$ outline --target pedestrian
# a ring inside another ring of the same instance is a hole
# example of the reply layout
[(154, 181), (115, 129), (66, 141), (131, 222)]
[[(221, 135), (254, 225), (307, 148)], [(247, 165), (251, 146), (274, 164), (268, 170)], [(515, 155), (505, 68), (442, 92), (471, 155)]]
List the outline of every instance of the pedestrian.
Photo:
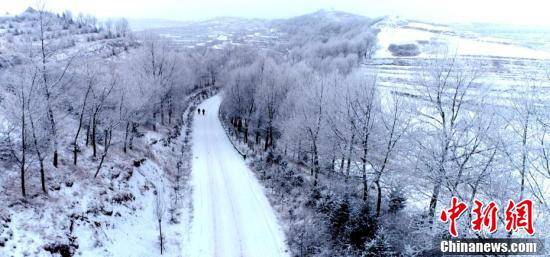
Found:
[(205, 111), (206, 110), (202, 109), (202, 114), (205, 115)]
[(197, 109), (198, 111), (199, 116), (201, 112), (201, 109), (200, 108)]

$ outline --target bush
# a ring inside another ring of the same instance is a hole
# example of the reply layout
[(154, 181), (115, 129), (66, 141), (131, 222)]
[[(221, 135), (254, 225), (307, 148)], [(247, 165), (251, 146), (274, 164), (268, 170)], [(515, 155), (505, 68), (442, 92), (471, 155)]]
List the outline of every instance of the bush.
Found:
[(394, 56), (416, 56), (420, 54), (420, 50), (419, 50), (417, 45), (415, 44), (400, 44), (402, 45), (394, 44), (390, 44), (388, 48), (388, 49), (392, 54)]
[(364, 249), (365, 243), (366, 242), (373, 239), (377, 233), (378, 227), (376, 218), (372, 214), (368, 205), (369, 204), (362, 204), (358, 211), (353, 215), (353, 219), (350, 221), (349, 228), (349, 240), (352, 245), (357, 249)]
[(343, 241), (348, 241), (346, 240), (342, 240), (343, 237), (345, 237), (345, 232), (347, 224), (350, 219), (350, 205), (348, 199), (344, 199), (335, 205), (332, 213), (330, 213), (331, 234), (333, 236), (333, 240), (337, 240), (339, 239)]
[(405, 208), (406, 204), (406, 199), (403, 194), (399, 189), (392, 189), (390, 192), (389, 197), (388, 212), (392, 214), (394, 214)]
[(366, 244), (365, 251), (363, 256), (368, 257), (378, 257), (382, 256), (387, 257), (392, 257), (397, 256), (397, 255), (394, 250), (390, 243), (388, 241), (383, 230), (381, 230), (377, 233), (375, 238)]

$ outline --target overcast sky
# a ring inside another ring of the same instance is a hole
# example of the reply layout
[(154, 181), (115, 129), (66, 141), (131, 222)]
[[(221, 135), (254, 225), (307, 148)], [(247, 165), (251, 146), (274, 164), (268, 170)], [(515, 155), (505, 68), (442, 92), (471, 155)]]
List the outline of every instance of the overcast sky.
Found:
[[(183, 21), (200, 20), (220, 16), (236, 16), (256, 18), (284, 18), (312, 12), (321, 9), (332, 9), (351, 12), (372, 17), (377, 17), (387, 15), (396, 15), (406, 18), (410, 18), (441, 22), (462, 22), (466, 21), (499, 23), (550, 27), (550, 1), (544, 0), (456, 0), (452, 1), (440, 0), (51, 0), (47, 1), (48, 9), (58, 12), (68, 9), (76, 14), (81, 12), (94, 15), (100, 18), (117, 17), (179, 20)], [(35, 5), (36, 0), (0, 0), (0, 13), (18, 13), (30, 6)]]

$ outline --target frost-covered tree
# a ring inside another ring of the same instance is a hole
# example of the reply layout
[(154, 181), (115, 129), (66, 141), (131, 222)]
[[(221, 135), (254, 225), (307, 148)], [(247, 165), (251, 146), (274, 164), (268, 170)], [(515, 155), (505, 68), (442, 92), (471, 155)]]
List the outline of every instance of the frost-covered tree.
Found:
[(116, 21), (114, 27), (115, 33), (117, 37), (125, 37), (129, 36), (131, 31), (129, 23), (125, 18), (121, 18)]
[(94, 62), (87, 62), (82, 66), (84, 67), (83, 74), (84, 85), (82, 89), (80, 89), (78, 93), (79, 102), (80, 106), (78, 106), (79, 113), (77, 114), (78, 118), (78, 123), (73, 142), (73, 165), (77, 166), (78, 153), (80, 152), (79, 141), (79, 137), (82, 130), (85, 125), (84, 123), (87, 111), (92, 108), (88, 107), (93, 90), (97, 85), (96, 85), (99, 81), (99, 71), (95, 69), (96, 67)]
[(395, 158), (399, 149), (405, 138), (411, 123), (410, 113), (407, 113), (406, 103), (402, 96), (393, 95), (390, 99), (386, 99), (387, 106), (382, 107), (379, 117), (381, 125), (379, 134), (375, 136), (379, 137), (378, 153), (376, 157), (370, 159), (370, 163), (374, 171), (373, 183), (376, 187), (377, 192), (376, 201), (376, 217), (380, 217), (381, 213), (382, 199), (382, 186), (381, 184), (382, 176), (389, 171), (396, 160)]
[(318, 177), (321, 170), (321, 162), (322, 158), (320, 149), (322, 144), (323, 136), (327, 129), (326, 114), (326, 106), (328, 102), (327, 92), (334, 86), (336, 82), (335, 77), (331, 77), (325, 78), (317, 76), (313, 76), (301, 82), (292, 94), (293, 107), (287, 119), (285, 127), (287, 133), (293, 133), (288, 136), (294, 140), (300, 137), (304, 139), (304, 150), (310, 156), (311, 164), (311, 172), (314, 177), (314, 187), (318, 182)]
[(154, 197), (155, 201), (154, 205), (155, 207), (154, 212), (155, 210), (155, 216), (158, 223), (159, 234), (160, 250), (161, 255), (163, 254), (164, 250), (164, 235), (162, 229), (162, 225), (166, 210), (166, 205), (164, 197), (164, 193), (163, 189), (159, 187), (155, 192), (155, 196)]
[(38, 66), (40, 71), (40, 90), (44, 96), (46, 103), (46, 109), (47, 115), (50, 125), (50, 131), (53, 148), (53, 166), (57, 168), (59, 161), (60, 134), (57, 114), (56, 110), (59, 98), (67, 80), (66, 76), (72, 62), (73, 56), (61, 63), (51, 60), (58, 49), (54, 46), (50, 44), (47, 34), (48, 27), (51, 26), (52, 18), (52, 14), (46, 11), (46, 7), (44, 1), (38, 5), (38, 14), (36, 35), (39, 40), (39, 44), (37, 49), (31, 46), (29, 55), (33, 60), (31, 61)]
[(455, 175), (454, 165), (455, 161), (451, 154), (458, 148), (465, 149), (476, 142), (471, 141), (463, 146), (462, 137), (467, 134), (474, 121), (468, 112), (471, 106), (469, 96), (479, 73), (476, 66), (471, 66), (454, 57), (449, 58), (445, 57), (435, 59), (423, 68), (422, 72), (418, 77), (418, 91), (421, 101), (416, 112), (422, 125), (416, 127), (422, 130), (423, 140), (416, 140), (419, 148), (418, 157), (422, 165), (422, 169), (429, 174), (429, 180), (433, 186), (428, 209), (428, 217), (432, 223), (441, 191), (447, 177)]
[(10, 72), (4, 73), (3, 79), (4, 88), (11, 94), (7, 94), (2, 102), (3, 108), (6, 112), (9, 126), (7, 133), (7, 137), (9, 144), (11, 154), (18, 166), (20, 173), (20, 185), (22, 196), (26, 198), (26, 172), (30, 164), (29, 160), (29, 156), (31, 141), (29, 137), (31, 133), (31, 129), (29, 123), (29, 105), (32, 99), (31, 95), (36, 89), (38, 85), (39, 71), (30, 66), (22, 66), (15, 69)]

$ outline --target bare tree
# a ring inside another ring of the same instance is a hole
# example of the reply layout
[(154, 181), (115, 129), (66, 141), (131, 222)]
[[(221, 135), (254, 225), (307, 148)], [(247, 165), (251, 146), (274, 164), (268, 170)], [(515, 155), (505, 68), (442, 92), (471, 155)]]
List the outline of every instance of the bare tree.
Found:
[[(107, 156), (112, 143), (113, 132), (120, 122), (120, 119), (116, 117), (115, 112), (121, 108), (115, 108), (124, 102), (115, 102), (119, 99), (114, 94), (120, 92), (116, 87), (118, 83), (117, 78), (116, 68), (111, 65), (111, 73), (106, 78), (101, 88), (98, 88), (101, 93), (94, 95), (95, 103), (94, 101), (93, 122), (93, 146), (95, 147), (97, 143), (96, 140), (96, 132), (98, 124), (100, 120), (104, 129), (103, 141), (103, 151), (100, 158), (100, 162), (94, 175), (94, 178), (97, 177)], [(111, 111), (105, 115), (104, 114), (105, 110)], [(94, 153), (95, 155), (95, 148)]]
[(379, 136), (384, 145), (381, 145), (381, 149), (380, 159), (375, 161), (375, 160), (369, 161), (375, 173), (373, 181), (377, 189), (376, 208), (376, 216), (380, 217), (382, 198), (382, 188), (380, 182), (383, 175), (390, 165), (395, 151), (403, 137), (409, 128), (411, 121), (405, 114), (406, 108), (404, 108), (404, 101), (400, 96), (394, 95), (393, 97), (391, 106), (387, 106), (388, 110), (380, 115), (380, 119), (382, 124), (382, 132)]
[(44, 161), (45, 159), (45, 155), (43, 152), (50, 148), (47, 136), (47, 129), (45, 125), (46, 121), (45, 117), (41, 111), (44, 109), (43, 103), (44, 103), (43, 99), (39, 95), (34, 93), (34, 84), (33, 88), (30, 93), (27, 105), (29, 109), (29, 121), (31, 126), (31, 130), (32, 140), (35, 152), (37, 158), (39, 163), (40, 175), (41, 187), (43, 192), (47, 194), (46, 184), (45, 165)]
[(86, 109), (89, 96), (91, 92), (97, 82), (97, 74), (93, 68), (89, 66), (91, 63), (87, 63), (86, 85), (86, 89), (83, 97), (79, 115), (78, 118), (78, 123), (77, 130), (73, 142), (73, 163), (76, 167), (77, 163), (78, 153), (79, 152), (78, 139), (83, 126), (84, 116)]
[(356, 75), (350, 77), (349, 87), (352, 87), (348, 103), (349, 107), (351, 110), (350, 114), (355, 121), (356, 119), (355, 133), (357, 133), (361, 143), (360, 146), (361, 166), (363, 190), (363, 199), (366, 203), (368, 199), (367, 167), (370, 142), (372, 139), (371, 135), (374, 127), (375, 115), (379, 107), (377, 89), (377, 80), (375, 75), (368, 78), (357, 77)]
[(158, 224), (159, 231), (160, 249), (161, 255), (163, 254), (164, 248), (164, 236), (162, 230), (162, 225), (166, 210), (166, 205), (164, 201), (162, 189), (157, 187), (157, 189), (155, 192), (155, 216), (157, 220)]
[(30, 66), (22, 66), (18, 69), (15, 69), (13, 74), (9, 74), (5, 81), (8, 90), (12, 92), (4, 101), (11, 127), (8, 132), (8, 140), (10, 144), (10, 151), (13, 157), (16, 161), (19, 167), (20, 173), (20, 183), (22, 196), (26, 198), (26, 186), (25, 173), (29, 165), (28, 156), (29, 140), (28, 142), (29, 127), (28, 123), (29, 119), (28, 115), (29, 109), (28, 105), (30, 104), (32, 99), (31, 95), (38, 79), (38, 72)]
[(452, 170), (450, 164), (450, 157), (451, 151), (456, 145), (456, 141), (459, 136), (459, 132), (469, 126), (468, 121), (464, 116), (467, 100), (467, 95), (472, 87), (479, 73), (475, 67), (470, 67), (455, 57), (451, 58), (435, 58), (428, 64), (420, 75), (418, 81), (420, 97), (428, 106), (418, 109), (418, 114), (422, 119), (426, 137), (425, 141), (417, 141), (423, 152), (427, 154), (421, 158), (425, 166), (433, 175), (432, 179), (433, 186), (429, 204), (428, 217), (432, 223), (439, 197), (445, 179)]
[(52, 90), (56, 89), (62, 84), (66, 74), (71, 64), (73, 57), (68, 60), (60, 73), (56, 73), (52, 72), (50, 67), (49, 58), (56, 52), (48, 46), (46, 31), (48, 26), (50, 26), (50, 15), (53, 15), (46, 11), (46, 6), (44, 1), (39, 1), (37, 10), (38, 9), (39, 14), (38, 19), (39, 24), (38, 37), (40, 42), (39, 57), (38, 57), (41, 67), (40, 66), (42, 81), (42, 90), (47, 104), (46, 109), (50, 125), (51, 139), (53, 143), (53, 166), (57, 168), (58, 166), (59, 137), (58, 132), (58, 126), (56, 121), (56, 117), (54, 109), (55, 101)]
[(301, 130), (300, 135), (304, 135), (308, 143), (311, 156), (311, 171), (314, 178), (314, 186), (317, 186), (318, 182), (318, 177), (321, 170), (320, 159), (320, 150), (321, 136), (325, 128), (326, 116), (325, 110), (324, 108), (326, 104), (326, 87), (335, 80), (319, 78), (318, 77), (313, 79), (311, 84), (306, 82), (297, 93), (301, 97), (300, 101), (295, 103), (295, 106), (293, 118), (288, 121), (299, 125)]
[(124, 18), (120, 18), (122, 19), (117, 20), (114, 26), (115, 30), (115, 33), (117, 37), (125, 37), (129, 36), (131, 29), (130, 31), (130, 26), (128, 21)]

